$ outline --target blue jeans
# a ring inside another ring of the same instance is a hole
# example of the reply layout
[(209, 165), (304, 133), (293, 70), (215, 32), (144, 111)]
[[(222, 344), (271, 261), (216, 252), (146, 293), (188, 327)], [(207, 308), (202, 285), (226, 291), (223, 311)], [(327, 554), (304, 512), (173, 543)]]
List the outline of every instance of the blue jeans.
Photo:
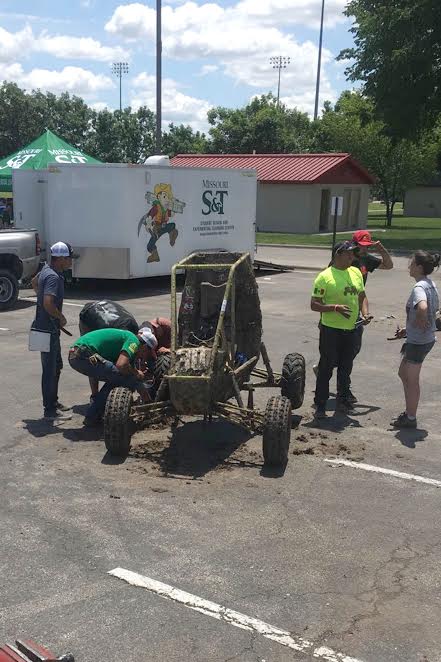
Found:
[(63, 367), (63, 363), (61, 355), (60, 337), (59, 332), (51, 333), (50, 344), (50, 352), (41, 352), (42, 374), (41, 386), (42, 392), (44, 412), (45, 415), (55, 415), (58, 398), (58, 387), (61, 371)]
[(176, 223), (170, 222), (164, 225), (161, 225), (157, 232), (153, 233), (148, 243), (147, 248), (147, 252), (152, 253), (156, 248), (156, 243), (160, 237), (167, 233), (170, 234), (176, 227)]
[(97, 379), (98, 381), (105, 382), (97, 395), (89, 407), (86, 414), (86, 418), (97, 418), (103, 415), (108, 395), (112, 389), (117, 386), (126, 387), (133, 391), (146, 391), (146, 386), (132, 375), (123, 375), (113, 363), (100, 357), (96, 365), (91, 364), (88, 356), (80, 357), (74, 357), (70, 352), (69, 359), (69, 363), (72, 368), (81, 374)]

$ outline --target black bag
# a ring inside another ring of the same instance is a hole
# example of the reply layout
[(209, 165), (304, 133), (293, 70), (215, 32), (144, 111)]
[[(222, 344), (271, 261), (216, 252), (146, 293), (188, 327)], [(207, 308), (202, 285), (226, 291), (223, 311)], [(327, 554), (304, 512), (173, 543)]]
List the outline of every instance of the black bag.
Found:
[(108, 328), (116, 328), (130, 331), (137, 335), (139, 327), (135, 317), (122, 306), (114, 301), (104, 300), (87, 303), (81, 310), (79, 315), (80, 321), (80, 331), (82, 335), (90, 331)]

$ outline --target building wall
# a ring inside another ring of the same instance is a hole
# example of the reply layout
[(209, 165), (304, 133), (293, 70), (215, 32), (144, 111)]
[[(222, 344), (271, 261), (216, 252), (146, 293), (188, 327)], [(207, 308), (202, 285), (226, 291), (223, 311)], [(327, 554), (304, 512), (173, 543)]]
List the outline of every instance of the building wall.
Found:
[(257, 230), (262, 231), (292, 233), (306, 233), (318, 231), (318, 218), (316, 224), (317, 230), (312, 229), (311, 202), (313, 195), (313, 187), (309, 185), (281, 184), (263, 183), (259, 182), (257, 197)]
[[(259, 231), (312, 234), (321, 231), (332, 231), (332, 219), (330, 213), (330, 205), (332, 196), (344, 196), (344, 207), (343, 216), (338, 217), (337, 230), (365, 228), (367, 224), (369, 194), (370, 186), (363, 184), (353, 185), (349, 184), (343, 185), (330, 184), (307, 185), (259, 183), (257, 198), (257, 227)], [(322, 206), (322, 194), (324, 190), (329, 192), (329, 200), (328, 207), (324, 212), (323, 217), (326, 227), (320, 228), (320, 221)]]
[(436, 218), (441, 217), (441, 187), (436, 186), (426, 187), (421, 186), (411, 189), (406, 192), (404, 203), (403, 216), (409, 216), (426, 217), (430, 218), (434, 217)]

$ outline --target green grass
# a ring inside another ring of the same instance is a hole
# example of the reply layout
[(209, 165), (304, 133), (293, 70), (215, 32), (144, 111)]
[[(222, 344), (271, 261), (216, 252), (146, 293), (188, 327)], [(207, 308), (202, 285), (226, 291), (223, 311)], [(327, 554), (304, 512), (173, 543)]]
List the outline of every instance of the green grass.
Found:
[[(386, 228), (386, 218), (384, 205), (375, 203), (369, 204), (368, 227), (375, 239), (379, 239), (386, 248), (411, 252), (418, 249), (433, 250), (441, 252), (441, 218), (423, 218), (415, 217), (403, 218), (402, 213), (402, 205), (397, 205), (391, 228)], [(271, 233), (260, 233), (256, 234), (258, 243), (277, 244), (291, 244), (321, 246), (328, 246), (332, 244), (332, 235), (318, 235)], [(352, 233), (337, 234), (338, 242), (351, 238)], [(386, 230), (379, 233), (378, 230)]]

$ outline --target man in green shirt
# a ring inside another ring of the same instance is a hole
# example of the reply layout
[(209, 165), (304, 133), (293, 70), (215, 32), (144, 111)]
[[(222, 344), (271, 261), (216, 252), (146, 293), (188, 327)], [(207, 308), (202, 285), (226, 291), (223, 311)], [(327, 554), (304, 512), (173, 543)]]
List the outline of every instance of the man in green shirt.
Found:
[(100, 421), (104, 412), (107, 397), (113, 387), (122, 386), (138, 391), (144, 400), (150, 401), (148, 387), (144, 382), (146, 374), (135, 367), (135, 360), (140, 359), (145, 361), (151, 358), (156, 359), (156, 350), (158, 343), (150, 328), (141, 328), (136, 335), (129, 331), (118, 329), (108, 328), (90, 332), (80, 337), (69, 350), (69, 364), (74, 370), (95, 380), (105, 382), (101, 389), (92, 400), (85, 418), (85, 425), (93, 425)]
[(355, 243), (347, 241), (335, 244), (331, 266), (319, 273), (314, 283), (311, 301), (311, 309), (321, 313), (320, 328), (320, 361), (318, 366), (315, 396), (316, 418), (325, 418), (326, 404), (329, 397), (329, 383), (335, 366), (337, 369), (337, 381), (338, 385), (337, 402), (337, 410), (347, 413), (354, 408), (349, 399), (350, 381), (354, 358), (354, 345), (356, 341), (356, 323), (368, 324), (371, 320), (362, 275), (359, 269), (351, 266), (353, 259), (353, 251), (358, 247)]

